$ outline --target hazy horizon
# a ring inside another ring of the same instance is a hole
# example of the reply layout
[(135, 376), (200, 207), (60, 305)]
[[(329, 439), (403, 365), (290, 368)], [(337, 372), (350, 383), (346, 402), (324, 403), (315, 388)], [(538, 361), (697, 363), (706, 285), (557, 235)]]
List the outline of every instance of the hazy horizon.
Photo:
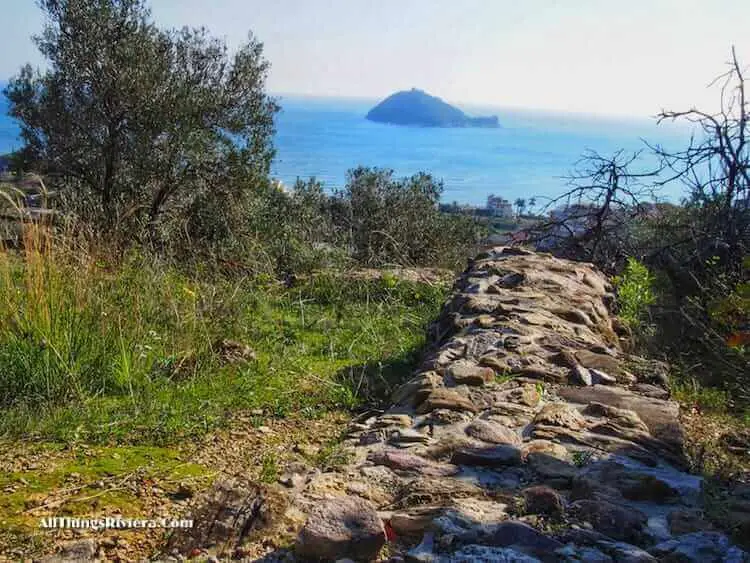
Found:
[[(743, 63), (750, 64), (750, 39), (744, 27), (750, 16), (750, 3), (742, 0), (716, 0), (710, 4), (701, 0), (631, 0), (628, 4), (611, 0), (578, 0), (575, 5), (547, 0), (467, 0), (459, 4), (449, 0), (216, 0), (209, 11), (201, 0), (154, 0), (151, 4), (154, 21), (162, 27), (205, 26), (234, 50), (251, 30), (262, 43), (271, 66), (267, 86), (269, 91), (298, 96), (379, 99), (397, 91), (418, 87), (453, 104), (539, 110), (590, 115), (648, 117), (665, 108), (680, 110), (696, 106), (712, 111), (718, 106), (718, 92), (705, 89), (709, 82), (723, 71), (733, 43)], [(0, 80), (8, 80), (26, 61), (40, 67), (43, 62), (29, 36), (42, 30), (42, 13), (31, 1), (2, 7), (6, 21), (14, 22), (0, 36)]]
[[(569, 116), (573, 118), (588, 119), (600, 119), (616, 121), (652, 121), (656, 115), (634, 115), (620, 114), (590, 113), (583, 111), (524, 106), (503, 105), (488, 103), (475, 103), (468, 101), (446, 99), (438, 94), (425, 90), (428, 94), (436, 96), (453, 105), (458, 107), (470, 115), (478, 115), (484, 112), (499, 111), (538, 114), (546, 114), (552, 116)], [(398, 89), (382, 97), (371, 95), (350, 95), (324, 94), (300, 92), (279, 92), (269, 91), (267, 95), (280, 100), (283, 109), (283, 100), (305, 100), (314, 101), (318, 100), (322, 102), (337, 100), (350, 103), (362, 104), (363, 108), (368, 104), (374, 105), (389, 95), (398, 91)], [(0, 79), (0, 93), (8, 82), (8, 78)], [(0, 107), (4, 106), (6, 100), (0, 94)]]
[[(581, 110), (562, 109), (526, 106), (505, 105), (496, 103), (480, 103), (462, 100), (448, 99), (433, 92), (414, 86), (430, 95), (435, 96), (471, 115), (477, 115), (482, 112), (493, 111), (540, 113), (552, 116), (569, 116), (583, 119), (590, 118), (620, 121), (647, 121), (652, 120), (657, 116), (655, 111), (653, 115), (592, 113)], [(326, 101), (339, 100), (345, 102), (364, 104), (376, 104), (395, 92), (408, 90), (412, 88), (403, 88), (379, 97), (374, 95), (351, 95), (323, 94), (300, 92), (267, 92), (271, 97), (292, 100)], [(0, 85), (4, 84), (0, 80)]]

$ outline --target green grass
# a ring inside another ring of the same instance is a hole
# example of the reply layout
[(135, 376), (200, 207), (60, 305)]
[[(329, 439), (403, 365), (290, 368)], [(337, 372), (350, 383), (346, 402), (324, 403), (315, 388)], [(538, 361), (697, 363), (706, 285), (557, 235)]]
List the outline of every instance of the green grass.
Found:
[(683, 405), (694, 406), (698, 407), (701, 411), (705, 411), (716, 414), (725, 414), (730, 411), (731, 403), (731, 395), (725, 390), (714, 387), (703, 386), (694, 379), (678, 378), (678, 380), (672, 384), (672, 396)]
[[(51, 440), (165, 445), (207, 432), (227, 421), (237, 410), (262, 408), (273, 416), (300, 416), (314, 418), (331, 409), (350, 408), (362, 402), (380, 399), (413, 368), (415, 356), (423, 344), (426, 323), (436, 315), (448, 288), (385, 278), (359, 282), (334, 273), (318, 275), (292, 288), (245, 278), (197, 278), (136, 254), (115, 263), (88, 253), (59, 250), (38, 236), (23, 256), (0, 252), (0, 434), (10, 438), (35, 437)], [(248, 362), (226, 363), (215, 343), (229, 338), (252, 347), (257, 359)]]

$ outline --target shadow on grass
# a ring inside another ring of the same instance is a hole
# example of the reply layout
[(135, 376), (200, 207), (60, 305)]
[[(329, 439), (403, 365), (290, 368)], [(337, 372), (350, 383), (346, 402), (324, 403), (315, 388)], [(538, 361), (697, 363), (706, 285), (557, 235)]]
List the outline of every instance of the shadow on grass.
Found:
[(421, 349), (415, 349), (384, 360), (349, 366), (339, 371), (334, 377), (334, 381), (341, 386), (344, 394), (349, 400), (349, 407), (354, 410), (361, 410), (367, 408), (386, 408), (389, 404), (391, 395), (396, 388), (410, 377), (418, 366), (422, 355)]

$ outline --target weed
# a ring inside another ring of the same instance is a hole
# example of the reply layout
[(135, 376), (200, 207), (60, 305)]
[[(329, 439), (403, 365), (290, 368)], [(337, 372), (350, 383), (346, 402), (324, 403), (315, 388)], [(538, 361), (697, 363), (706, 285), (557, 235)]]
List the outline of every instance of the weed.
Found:
[(580, 450), (572, 453), (573, 463), (578, 467), (583, 467), (590, 463), (593, 457), (593, 452), (589, 450)]
[(261, 482), (268, 484), (275, 483), (279, 476), (278, 464), (274, 454), (267, 453), (263, 455), (261, 462), (261, 468), (259, 478)]
[(619, 317), (632, 328), (640, 328), (648, 311), (648, 307), (654, 303), (656, 298), (654, 291), (654, 277), (645, 266), (633, 258), (628, 258), (626, 266), (622, 275), (615, 278), (614, 282), (617, 289), (619, 302)]
[(703, 386), (694, 378), (684, 378), (672, 384), (672, 396), (682, 404), (698, 408), (701, 411), (706, 411), (718, 414), (722, 414), (727, 412), (731, 405), (731, 398), (728, 392), (720, 388)]
[(332, 441), (321, 448), (316, 457), (317, 465), (324, 471), (330, 471), (347, 464), (351, 458), (351, 453), (347, 451), (343, 448), (341, 438)]

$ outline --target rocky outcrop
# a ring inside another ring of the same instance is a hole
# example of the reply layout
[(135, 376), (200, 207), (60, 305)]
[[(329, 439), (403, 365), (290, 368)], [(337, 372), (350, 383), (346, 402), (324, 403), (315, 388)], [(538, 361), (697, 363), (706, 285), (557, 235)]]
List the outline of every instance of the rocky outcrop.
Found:
[(704, 520), (700, 477), (687, 473), (678, 405), (670, 400), (664, 365), (629, 356), (622, 351), (611, 309), (614, 300), (608, 280), (591, 266), (511, 248), (496, 248), (476, 258), (455, 284), (454, 292), (430, 330), (430, 347), (419, 370), (394, 393), (390, 409), (365, 413), (353, 422), (344, 444), (351, 460), (335, 472), (315, 475), (296, 491), (290, 504), (303, 515), (297, 555), (360, 560), (374, 559), (383, 538), (388, 539), (387, 555), (401, 561), (747, 561), (747, 554)]

